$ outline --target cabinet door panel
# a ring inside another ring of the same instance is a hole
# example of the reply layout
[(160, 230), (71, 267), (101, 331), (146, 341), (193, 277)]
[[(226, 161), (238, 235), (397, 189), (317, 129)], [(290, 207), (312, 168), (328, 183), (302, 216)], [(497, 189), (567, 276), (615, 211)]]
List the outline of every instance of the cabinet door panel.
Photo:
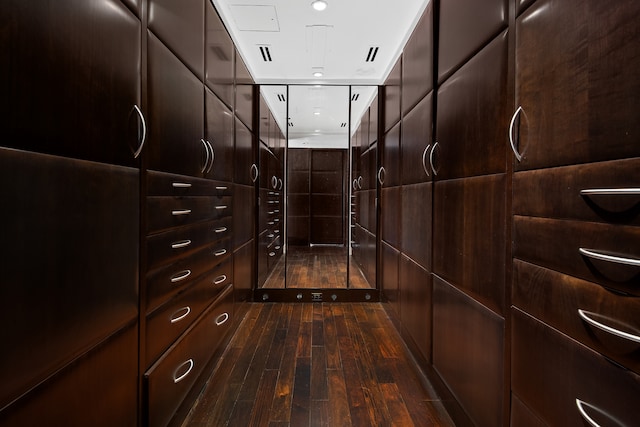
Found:
[(234, 167), (235, 183), (245, 185), (253, 185), (252, 179), (255, 175), (252, 176), (252, 166), (255, 160), (253, 134), (250, 131), (241, 121), (236, 118), (235, 123), (235, 136), (234, 161)]
[(402, 122), (402, 141), (401, 145), (402, 169), (402, 184), (411, 184), (420, 182), (431, 181), (433, 172), (430, 166), (430, 161), (429, 157), (433, 146), (432, 136), (433, 126), (432, 121), (433, 97), (431, 92), (421, 100), (417, 106), (407, 113)]
[(461, 288), (485, 305), (500, 314), (504, 311), (504, 293), (505, 279), (504, 274), (506, 266), (505, 255), (506, 234), (505, 193), (505, 175), (491, 175), (491, 176), (436, 182), (434, 192), (434, 213), (433, 246), (434, 260), (433, 271), (455, 286)]
[(254, 238), (234, 252), (233, 272), (234, 284), (234, 302), (241, 302), (250, 301), (252, 297), (252, 292), (255, 286), (256, 274), (255, 240)]
[(640, 418), (637, 408), (637, 403), (640, 396), (640, 377), (613, 364), (604, 357), (561, 334), (517, 309), (513, 309), (512, 350), (512, 389), (522, 400), (530, 408), (548, 425), (589, 425), (581, 415), (576, 404), (576, 398), (585, 402), (584, 411), (599, 425), (638, 425)]
[(36, 2), (9, 0), (0, 3), (0, 15), (3, 21), (0, 42), (0, 79), (5, 87), (0, 98), (2, 146), (132, 167), (138, 162), (132, 157), (140, 142), (136, 128), (139, 124), (134, 105), (140, 106), (140, 53), (141, 23), (119, 0), (68, 0), (56, 2), (55, 7), (44, 7)]
[(193, 176), (203, 176), (203, 169), (207, 166), (208, 150), (202, 141), (204, 129), (204, 88), (202, 82), (195, 76), (153, 35), (149, 34), (148, 40), (149, 108), (149, 139), (146, 151), (148, 158), (148, 169)]
[(232, 181), (234, 170), (234, 147), (233, 132), (234, 121), (231, 111), (208, 89), (206, 89), (206, 139), (210, 144), (213, 151), (213, 157), (211, 167), (206, 176), (212, 179), (226, 181)]
[(581, 190), (623, 189), (640, 188), (640, 180), (637, 173), (640, 168), (640, 159), (636, 158), (539, 170), (525, 171), (514, 174), (513, 183), (513, 210), (514, 214), (561, 219), (570, 219), (633, 225), (640, 225), (640, 195), (629, 194), (605, 194), (581, 195)]
[(381, 165), (385, 170), (381, 173), (377, 173), (377, 180), (379, 176), (382, 180), (382, 187), (385, 188), (401, 185), (401, 174), (400, 165), (401, 159), (400, 140), (401, 124), (399, 123), (385, 135), (383, 139), (381, 158)]
[(640, 296), (640, 267), (593, 258), (580, 252), (581, 248), (607, 255), (612, 255), (622, 258), (640, 259), (640, 227), (635, 227), (585, 222), (514, 216), (514, 257), (554, 270), (590, 281), (612, 289)]
[(433, 40), (433, 3), (429, 2), (426, 9), (406, 45), (403, 52), (402, 79), (402, 110), (403, 114), (407, 114), (423, 97), (433, 89), (433, 49), (434, 45)]
[(424, 268), (431, 272), (432, 238), (432, 205), (433, 183), (422, 183), (413, 185), (406, 185), (402, 187), (402, 218), (401, 222), (402, 226), (402, 252), (408, 256)]
[(205, 84), (231, 109), (233, 110), (234, 94), (233, 88), (235, 67), (234, 63), (235, 55), (235, 50), (233, 42), (213, 5), (210, 1), (205, 1), (206, 13), (206, 32), (205, 41), (206, 45), (205, 56)]
[(235, 214), (233, 217), (233, 230), (234, 248), (238, 248), (255, 237), (255, 218), (256, 214), (255, 203), (255, 188), (251, 186), (239, 185), (235, 185), (234, 190), (234, 210)]
[(399, 274), (399, 284), (401, 305), (400, 316), (403, 328), (407, 330), (415, 343), (421, 352), (425, 360), (431, 361), (431, 337), (432, 321), (431, 317), (432, 299), (432, 289), (431, 274), (411, 260), (403, 255), (400, 259)]
[(507, 115), (507, 103), (508, 33), (503, 32), (461, 68), (438, 89), (436, 139), (439, 145), (435, 154), (437, 161), (438, 179), (447, 179), (504, 172), (506, 167), (506, 151), (505, 136), (508, 130)]
[(205, 12), (203, 0), (183, 0), (178, 3), (171, 0), (149, 0), (149, 7), (148, 28), (171, 49), (173, 53), (184, 62), (201, 81), (204, 76), (204, 18)]
[(440, 31), (439, 38), (438, 81), (442, 82), (447, 77), (468, 58), (470, 57), (507, 25), (509, 1), (505, 0), (489, 0), (480, 2), (475, 0), (449, 0), (440, 3), (439, 27)]
[(250, 130), (253, 130), (253, 122), (254, 116), (253, 112), (254, 98), (254, 82), (252, 77), (236, 49), (235, 59), (236, 76), (235, 114)]
[(637, 24), (637, 18), (640, 14), (640, 3), (634, 0), (618, 1), (612, 8), (596, 0), (542, 0), (535, 3), (517, 19), (516, 76), (516, 105), (524, 108), (520, 118), (518, 148), (524, 159), (515, 165), (519, 170), (640, 156), (640, 124), (635, 113), (640, 109), (640, 81), (636, 77), (640, 72), (640, 28)]
[(401, 116), (401, 95), (402, 67), (401, 59), (399, 59), (394, 66), (384, 84), (384, 101), (384, 132), (388, 132), (393, 126), (397, 124)]
[(400, 297), (398, 279), (399, 281), (399, 273), (400, 253), (391, 246), (384, 242), (381, 242), (381, 263), (382, 271), (381, 276), (382, 280), (381, 289), (387, 299), (398, 315), (400, 315)]
[(637, 356), (640, 344), (614, 335), (592, 326), (581, 318), (578, 310), (584, 310), (589, 318), (631, 335), (640, 336), (640, 320), (637, 315), (640, 310), (640, 298), (620, 295), (609, 292), (598, 285), (515, 259), (514, 264), (514, 277), (512, 295), (513, 304), (554, 328), (566, 334), (628, 368), (640, 374), (640, 361)]
[(11, 350), (2, 352), (0, 359), (0, 408), (50, 374), (136, 317), (138, 312), (139, 192), (139, 171), (135, 169), (0, 148), (0, 185), (4, 206), (0, 214), (2, 237), (7, 243), (0, 248), (2, 271), (0, 298), (5, 306), (0, 312), (0, 320), (5, 327), (0, 328), (0, 341), (10, 346)]
[(491, 311), (435, 275), (433, 281), (433, 365), (466, 412), (477, 426), (493, 426), (502, 425), (504, 369), (504, 319)]
[(402, 187), (395, 187), (391, 188), (383, 188), (381, 194), (381, 239), (397, 248), (401, 247), (400, 237), (401, 205), (401, 193)]

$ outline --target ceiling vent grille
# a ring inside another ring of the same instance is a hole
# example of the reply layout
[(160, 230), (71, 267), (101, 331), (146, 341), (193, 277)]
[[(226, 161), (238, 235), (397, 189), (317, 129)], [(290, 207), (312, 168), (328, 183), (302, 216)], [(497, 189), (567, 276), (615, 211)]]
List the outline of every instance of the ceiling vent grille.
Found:
[(375, 59), (379, 49), (379, 47), (370, 47), (368, 53), (366, 60), (366, 62), (374, 62)]
[(357, 101), (359, 98), (359, 93), (355, 93), (357, 94), (353, 94), (351, 100), (353, 102)]
[(348, 124), (344, 122), (342, 123), (341, 124), (341, 128), (345, 128), (347, 125)]
[(269, 48), (268, 46), (259, 46), (260, 51), (264, 62), (272, 62), (272, 59)]
[(279, 101), (284, 102), (286, 102), (285, 96), (283, 94), (279, 94), (277, 95), (279, 100)]
[(294, 126), (292, 122), (289, 122), (288, 125), (289, 127), (293, 127)]

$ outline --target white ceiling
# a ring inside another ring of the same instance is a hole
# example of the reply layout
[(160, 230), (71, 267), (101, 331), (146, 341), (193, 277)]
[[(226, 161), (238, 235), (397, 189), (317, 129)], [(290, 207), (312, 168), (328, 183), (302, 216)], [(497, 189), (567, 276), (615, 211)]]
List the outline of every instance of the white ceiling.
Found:
[[(307, 138), (307, 142), (316, 140), (321, 145), (343, 133), (347, 135), (346, 130), (339, 126), (348, 120), (349, 102), (349, 86), (329, 88), (317, 85), (379, 85), (383, 83), (400, 54), (429, 0), (327, 0), (328, 8), (320, 13), (311, 7), (311, 0), (211, 0), (221, 16), (254, 80), (259, 84), (310, 85), (302, 87), (290, 86), (289, 118), (293, 125), (289, 130), (290, 141)], [(262, 91), (283, 131), (286, 113), (277, 97), (283, 91), (281, 87)], [(375, 95), (375, 91), (369, 90), (352, 107), (352, 132), (360, 117)], [(323, 76), (319, 78), (312, 75), (316, 71), (323, 71)], [(344, 139), (348, 145), (348, 135)]]

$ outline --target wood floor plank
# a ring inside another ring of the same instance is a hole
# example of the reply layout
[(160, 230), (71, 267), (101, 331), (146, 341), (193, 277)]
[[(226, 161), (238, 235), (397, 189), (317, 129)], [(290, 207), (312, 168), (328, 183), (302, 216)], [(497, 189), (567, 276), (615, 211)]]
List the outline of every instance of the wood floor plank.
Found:
[(311, 381), (310, 385), (311, 389), (311, 400), (326, 400), (328, 397), (327, 370), (325, 348), (321, 346), (312, 346), (311, 369)]
[(285, 342), (287, 334), (287, 329), (276, 329), (273, 339), (271, 347), (269, 351), (269, 355), (265, 365), (265, 369), (279, 370), (281, 363), (284, 353)]
[(311, 358), (297, 358), (296, 364), (296, 368), (293, 391), (293, 397), (290, 422), (292, 426), (300, 427), (309, 426), (310, 420), (310, 411), (311, 407), (310, 390), (311, 364)]
[(303, 322), (300, 326), (296, 353), (298, 357), (311, 358), (311, 345), (312, 329), (313, 325), (312, 322)]
[(341, 362), (336, 327), (335, 320), (333, 316), (332, 307), (326, 303), (323, 307), (324, 329), (324, 343), (326, 351), (327, 365), (327, 369), (341, 369)]
[(255, 400), (252, 403), (251, 422), (247, 425), (258, 427), (268, 427), (270, 419), (270, 405), (260, 404), (255, 404), (259, 402), (271, 402), (274, 394), (278, 376), (278, 371), (272, 370), (265, 370), (262, 375), (257, 391)]
[(386, 398), (386, 404), (390, 414), (392, 423), (391, 426), (404, 427), (413, 427), (414, 425), (413, 421), (397, 387), (396, 384), (390, 383), (380, 385), (381, 389)]
[(362, 381), (355, 358), (343, 358), (342, 361), (348, 402), (350, 411), (350, 417), (354, 426), (364, 426), (375, 425), (375, 418), (371, 417), (364, 394)]
[(327, 400), (312, 400), (311, 406), (310, 421), (310, 427), (329, 427), (332, 425), (330, 416), (329, 403)]
[(344, 427), (348, 427), (352, 426), (345, 379), (341, 370), (335, 369), (331, 369), (327, 371), (327, 379), (329, 390), (329, 402), (331, 402), (330, 409), (330, 420), (332, 421), (332, 425), (340, 425)]
[(298, 343), (298, 337), (300, 329), (302, 312), (302, 306), (298, 304), (292, 307), (289, 327), (285, 341), (285, 349), (278, 379), (271, 407), (271, 417), (272, 421), (278, 421), (289, 422), (290, 416), (296, 365), (296, 358)]
[(244, 427), (249, 426), (253, 402), (249, 401), (238, 401), (235, 406), (231, 415), (228, 422), (228, 427)]

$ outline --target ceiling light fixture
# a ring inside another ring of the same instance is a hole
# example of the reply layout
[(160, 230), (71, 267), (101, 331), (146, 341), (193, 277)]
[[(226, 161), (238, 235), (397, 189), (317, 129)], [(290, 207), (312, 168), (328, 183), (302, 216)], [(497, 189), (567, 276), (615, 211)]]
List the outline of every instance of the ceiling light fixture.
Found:
[(311, 4), (315, 11), (322, 11), (326, 9), (328, 5), (328, 4), (326, 1), (322, 0), (316, 0), (311, 3)]
[(314, 77), (322, 77), (324, 75), (322, 71), (315, 71), (313, 74)]

